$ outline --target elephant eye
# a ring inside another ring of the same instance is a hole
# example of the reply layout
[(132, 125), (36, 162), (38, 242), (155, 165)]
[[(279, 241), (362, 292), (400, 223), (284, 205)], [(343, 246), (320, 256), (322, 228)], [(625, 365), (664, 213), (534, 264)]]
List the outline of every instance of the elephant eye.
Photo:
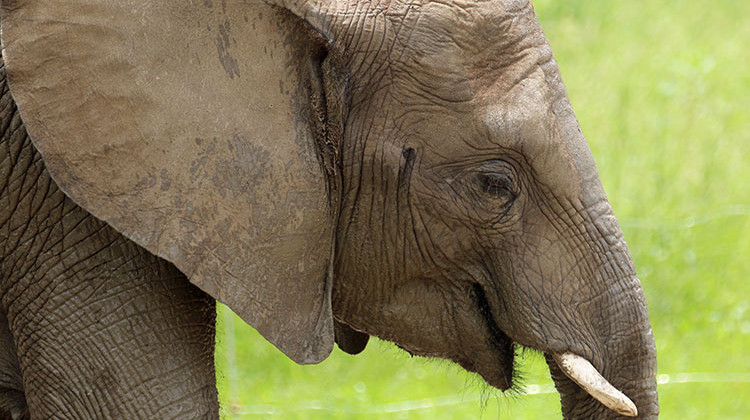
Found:
[(506, 174), (500, 173), (483, 173), (479, 175), (478, 182), (480, 187), (484, 193), (494, 199), (501, 201), (503, 206), (509, 205), (516, 198), (515, 187), (512, 178)]

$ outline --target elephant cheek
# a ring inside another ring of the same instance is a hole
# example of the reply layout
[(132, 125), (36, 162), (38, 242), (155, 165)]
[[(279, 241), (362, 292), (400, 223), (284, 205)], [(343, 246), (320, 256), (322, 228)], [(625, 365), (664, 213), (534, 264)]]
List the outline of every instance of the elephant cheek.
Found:
[(360, 320), (356, 328), (383, 339), (394, 342), (401, 348), (414, 355), (445, 358), (455, 362), (468, 371), (477, 373), (490, 385), (505, 391), (513, 386), (514, 360), (513, 341), (499, 329), (492, 315), (483, 292), (479, 286), (468, 284), (458, 287), (441, 287), (433, 280), (411, 281), (408, 285), (400, 287), (382, 311), (369, 320)]

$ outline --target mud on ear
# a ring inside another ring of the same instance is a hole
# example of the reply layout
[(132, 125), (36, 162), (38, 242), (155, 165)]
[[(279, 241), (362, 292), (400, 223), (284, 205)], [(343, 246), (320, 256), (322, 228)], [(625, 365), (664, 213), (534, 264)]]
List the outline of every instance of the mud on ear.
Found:
[[(335, 213), (311, 122), (311, 71), (321, 46), (301, 20), (277, 7), (243, 1), (181, 2), (68, 0), (64, 2), (25, 2), (3, 1), (1, 18), (3, 51), (11, 89), (29, 133), (57, 184), (79, 205), (153, 253), (174, 263), (193, 283), (227, 305), (297, 363), (314, 363), (323, 360), (331, 351), (334, 339), (329, 272)], [(321, 31), (326, 20), (315, 18), (311, 24)], [(304, 18), (311, 13), (294, 7), (296, 16)]]

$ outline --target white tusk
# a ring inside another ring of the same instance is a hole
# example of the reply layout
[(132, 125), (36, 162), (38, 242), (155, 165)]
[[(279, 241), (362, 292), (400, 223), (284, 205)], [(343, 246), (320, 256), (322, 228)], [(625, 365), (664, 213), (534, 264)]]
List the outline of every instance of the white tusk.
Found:
[(564, 373), (590, 395), (607, 407), (622, 415), (633, 417), (637, 416), (637, 409), (634, 403), (625, 395), (606, 380), (589, 361), (582, 357), (570, 352), (553, 353), (553, 357), (558, 365)]

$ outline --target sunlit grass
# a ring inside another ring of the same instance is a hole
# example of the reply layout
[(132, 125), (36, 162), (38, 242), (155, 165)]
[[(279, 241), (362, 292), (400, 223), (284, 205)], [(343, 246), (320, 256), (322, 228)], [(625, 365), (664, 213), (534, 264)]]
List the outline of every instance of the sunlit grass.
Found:
[[(574, 1), (538, 0), (534, 4), (559, 62), (573, 106), (597, 160), (602, 180), (628, 240), (649, 302), (658, 349), (660, 374), (703, 372), (715, 380), (727, 379), (710, 373), (750, 373), (750, 185), (750, 63), (748, 57), (750, 2), (731, 0)], [(315, 366), (297, 366), (240, 321), (235, 320), (236, 367), (227, 358), (224, 330), (220, 328), (216, 361), (221, 371), (219, 381), (225, 415), (237, 418), (283, 414), (282, 418), (477, 418), (559, 418), (559, 397), (553, 393), (507, 396), (489, 389), (478, 379), (447, 362), (413, 358), (388, 343), (374, 341), (360, 356), (349, 356), (336, 349), (327, 361)], [(731, 382), (672, 382), (659, 385), (662, 419), (745, 418), (750, 411), (750, 385), (746, 375)], [(520, 361), (528, 384), (550, 385), (546, 366), (538, 355), (529, 354)], [(529, 391), (546, 391), (544, 386)]]

